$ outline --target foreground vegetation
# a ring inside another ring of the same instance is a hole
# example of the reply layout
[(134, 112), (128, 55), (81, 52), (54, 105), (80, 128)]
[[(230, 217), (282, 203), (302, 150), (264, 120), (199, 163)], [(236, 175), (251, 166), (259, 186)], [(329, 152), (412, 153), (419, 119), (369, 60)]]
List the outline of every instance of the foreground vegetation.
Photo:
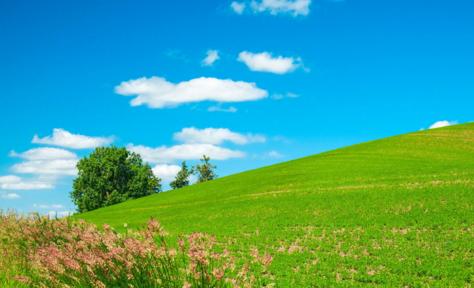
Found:
[(231, 176), (169, 192), (142, 198), (79, 215), (74, 217), (96, 224), (108, 223), (117, 229), (124, 231), (123, 224), (127, 223), (129, 228), (140, 228), (151, 217), (158, 218), (173, 238), (198, 231), (214, 235), (232, 251), (247, 251), (254, 248), (269, 252), (274, 258), (269, 268), (278, 287), (339, 286), (352, 287), (366, 285), (421, 287), (472, 287), (474, 279), (474, 124), (467, 124), (403, 135), (358, 145)]
[(150, 220), (144, 229), (139, 232), (116, 233), (110, 226), (104, 225), (103, 230), (98, 230), (94, 225), (83, 222), (72, 222), (68, 220), (52, 220), (37, 216), (22, 218), (15, 215), (0, 215), (0, 287), (147, 287), (245, 287), (268, 286), (271, 278), (266, 269), (272, 260), (271, 256), (254, 250), (249, 254), (236, 257), (211, 237), (201, 233), (192, 233), (187, 237), (179, 238), (175, 246), (168, 244), (166, 233), (157, 220)]

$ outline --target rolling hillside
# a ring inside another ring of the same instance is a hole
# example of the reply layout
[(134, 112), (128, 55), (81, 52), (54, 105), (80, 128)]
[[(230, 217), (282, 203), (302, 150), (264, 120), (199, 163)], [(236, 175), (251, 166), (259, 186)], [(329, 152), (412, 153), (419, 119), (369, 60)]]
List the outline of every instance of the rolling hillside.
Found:
[(206, 183), (167, 193), (163, 193), (75, 216), (99, 224), (108, 223), (120, 230), (125, 222), (130, 227), (140, 227), (151, 217), (156, 217), (172, 235), (184, 234), (196, 231), (206, 232), (217, 236), (220, 241), (227, 242), (235, 249), (247, 249), (254, 247), (270, 252), (275, 258), (271, 267), (278, 287), (315, 286), (355, 286), (368, 284), (399, 287), (438, 286), (466, 287), (474, 284), (474, 123), (397, 136), (353, 146), (230, 176)]

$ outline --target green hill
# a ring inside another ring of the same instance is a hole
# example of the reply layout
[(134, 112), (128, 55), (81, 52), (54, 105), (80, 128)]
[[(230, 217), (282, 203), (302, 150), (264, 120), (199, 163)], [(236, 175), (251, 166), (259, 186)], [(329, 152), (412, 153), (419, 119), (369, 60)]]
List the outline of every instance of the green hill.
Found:
[(172, 235), (201, 231), (216, 235), (220, 241), (227, 242), (235, 249), (248, 249), (253, 246), (269, 252), (275, 257), (270, 270), (275, 276), (278, 287), (339, 286), (377, 285), (402, 287), (435, 286), (470, 287), (474, 282), (474, 124), (465, 124), (403, 135), (357, 145), (222, 178), (214, 181), (127, 202), (76, 216), (98, 224), (107, 223), (122, 230), (125, 222), (130, 227), (140, 227), (152, 216), (157, 218)]

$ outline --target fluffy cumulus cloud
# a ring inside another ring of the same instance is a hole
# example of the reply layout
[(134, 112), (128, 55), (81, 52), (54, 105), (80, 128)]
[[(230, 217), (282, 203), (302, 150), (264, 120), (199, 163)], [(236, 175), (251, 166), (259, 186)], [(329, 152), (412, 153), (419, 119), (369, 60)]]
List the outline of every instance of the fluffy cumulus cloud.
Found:
[(250, 70), (258, 72), (266, 72), (278, 74), (285, 74), (293, 71), (301, 66), (301, 59), (299, 58), (288, 57), (278, 56), (274, 57), (269, 52), (255, 53), (244, 51), (239, 53), (238, 60), (246, 65)]
[(15, 175), (8, 175), (4, 176), (0, 176), (0, 189), (7, 190), (40, 190), (49, 189), (53, 188), (53, 183), (47, 179), (36, 179), (32, 180), (28, 179), (24, 179)]
[(254, 134), (243, 134), (232, 131), (226, 128), (210, 128), (200, 129), (193, 127), (184, 128), (180, 131), (173, 134), (173, 139), (181, 144), (170, 146), (150, 147), (146, 146), (130, 144), (126, 147), (131, 151), (140, 154), (145, 161), (155, 165), (152, 169), (154, 174), (162, 179), (166, 183), (171, 182), (182, 167), (177, 165), (178, 161), (192, 161), (201, 159), (203, 155), (207, 155), (213, 160), (225, 160), (246, 157), (245, 153), (241, 151), (227, 148), (222, 146), (225, 142), (241, 145), (252, 143), (261, 143), (266, 141), (265, 136)]
[(241, 158), (245, 156), (245, 152), (230, 149), (211, 144), (203, 144), (199, 143), (197, 144), (183, 144), (171, 146), (164, 146), (153, 148), (141, 145), (135, 145), (131, 144), (127, 147), (129, 150), (140, 154), (145, 161), (151, 163), (167, 163), (179, 160), (199, 160), (204, 154), (210, 157), (214, 160), (225, 160), (233, 158)]
[(61, 177), (68, 176), (73, 176), (77, 174), (76, 165), (78, 161), (78, 156), (74, 153), (65, 149), (48, 147), (41, 147), (28, 150), (22, 153), (18, 153), (14, 151), (10, 152), (10, 156), (21, 159), (22, 161), (10, 167), (10, 171), (16, 174), (30, 174), (29, 176), (21, 177), (17, 175), (12, 175), (0, 176), (0, 189), (13, 191), (22, 190), (45, 190), (54, 188), (57, 180)]
[(22, 153), (17, 153), (13, 151), (9, 155), (13, 157), (18, 157), (22, 159), (34, 161), (35, 160), (47, 160), (70, 159), (76, 159), (77, 155), (67, 150), (62, 149), (58, 148), (42, 147), (44, 148), (36, 148), (28, 150)]
[(265, 137), (261, 135), (247, 134), (241, 134), (230, 130), (226, 128), (212, 128), (198, 129), (194, 127), (190, 127), (188, 128), (183, 128), (181, 131), (174, 134), (173, 138), (177, 141), (190, 144), (211, 144), (218, 145), (224, 142), (231, 142), (235, 144), (242, 145), (253, 143), (262, 143), (266, 141)]
[(169, 107), (175, 107), (183, 104), (207, 101), (212, 101), (221, 103), (228, 102), (239, 102), (259, 100), (268, 96), (268, 92), (257, 87), (255, 83), (251, 83), (226, 79), (209, 78), (203, 77), (177, 83), (172, 83), (161, 77), (153, 77), (149, 78), (142, 78), (126, 81), (115, 87), (116, 93), (126, 96), (134, 96), (131, 105), (134, 106), (147, 105), (148, 107), (157, 109)]
[[(310, 13), (310, 8), (311, 0), (253, 0), (249, 2), (250, 9), (255, 13), (270, 13), (271, 15), (284, 14), (288, 14), (294, 16), (306, 16)], [(239, 2), (233, 1), (230, 6), (233, 11), (238, 14), (242, 14), (247, 7), (246, 2)]]
[(115, 139), (112, 137), (94, 137), (77, 134), (74, 134), (63, 129), (57, 128), (53, 130), (53, 135), (42, 138), (35, 134), (31, 143), (39, 144), (43, 144), (57, 146), (74, 149), (88, 149), (111, 144)]
[(20, 158), (24, 160), (23, 162), (13, 165), (11, 169), (13, 172), (21, 174), (49, 175), (54, 176), (73, 176), (77, 174), (76, 167), (78, 159), (77, 155), (69, 151), (63, 149), (46, 147), (44, 148), (35, 148), (22, 153), (11, 152), (11, 156)]
[(165, 182), (170, 182), (175, 178), (176, 174), (180, 171), (181, 167), (177, 165), (167, 164), (159, 164), (155, 166), (154, 166), (152, 170), (154, 174)]
[(202, 64), (204, 66), (211, 66), (217, 61), (220, 59), (219, 52), (216, 50), (208, 50), (207, 53), (206, 57), (203, 59)]
[(433, 129), (445, 127), (457, 124), (457, 122), (453, 121), (441, 120), (443, 121), (438, 121), (432, 124), (429, 128), (429, 129)]
[(76, 171), (76, 165), (77, 161), (73, 160), (66, 160), (61, 159), (57, 160), (49, 160), (45, 161), (41, 160), (33, 161), (28, 161), (16, 164), (12, 167), (12, 171), (16, 173), (23, 174), (54, 175), (71, 176), (75, 176), (77, 172)]

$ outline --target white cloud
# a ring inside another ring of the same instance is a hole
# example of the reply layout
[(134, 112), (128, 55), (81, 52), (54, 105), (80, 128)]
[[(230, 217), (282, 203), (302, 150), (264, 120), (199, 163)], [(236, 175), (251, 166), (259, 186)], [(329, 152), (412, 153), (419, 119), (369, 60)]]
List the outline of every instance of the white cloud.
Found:
[(13, 150), (10, 154), (11, 157), (17, 157), (23, 159), (24, 161), (14, 165), (10, 169), (12, 172), (20, 174), (28, 174), (39, 175), (33, 178), (29, 177), (25, 178), (14, 175), (0, 176), (0, 189), (9, 190), (42, 190), (54, 188), (56, 180), (61, 176), (72, 176), (76, 175), (76, 166), (78, 159), (77, 155), (69, 151), (58, 148), (43, 147), (45, 148), (37, 148), (28, 150), (22, 153), (17, 153)]
[(266, 72), (278, 74), (285, 74), (293, 71), (301, 66), (301, 58), (285, 57), (281, 56), (273, 57), (269, 52), (255, 53), (244, 51), (239, 53), (238, 60), (241, 62), (245, 63), (250, 70), (260, 72)]
[(94, 137), (77, 134), (73, 134), (63, 129), (55, 128), (52, 136), (47, 136), (41, 139), (38, 135), (34, 135), (32, 143), (39, 144), (43, 144), (64, 147), (74, 149), (84, 149), (95, 148), (100, 146), (104, 146), (110, 144), (114, 141), (114, 137)]
[(246, 4), (242, 2), (239, 2), (233, 1), (230, 6), (233, 11), (238, 14), (243, 14), (243, 13), (246, 8)]
[(183, 128), (181, 131), (174, 134), (173, 138), (177, 141), (189, 144), (212, 144), (217, 145), (221, 144), (226, 141), (231, 142), (235, 144), (242, 145), (250, 143), (261, 143), (266, 141), (265, 137), (261, 135), (247, 134), (246, 135), (234, 132), (226, 128), (212, 128), (198, 129), (194, 127), (187, 128)]
[(18, 157), (27, 160), (47, 160), (70, 159), (78, 159), (76, 154), (64, 149), (56, 148), (45, 147), (43, 148), (37, 148), (31, 149), (19, 154), (14, 151), (10, 152), (10, 156), (14, 157)]
[(8, 175), (6, 176), (0, 176), (0, 189), (9, 190), (40, 190), (49, 189), (53, 188), (53, 184), (49, 181), (44, 180), (27, 180), (17, 176), (13, 175)]
[(78, 161), (77, 155), (69, 151), (63, 149), (46, 147), (44, 148), (35, 148), (19, 154), (15, 152), (11, 152), (10, 155), (14, 157), (18, 157), (27, 161), (13, 165), (11, 169), (13, 172), (23, 174), (29, 174), (46, 175), (59, 176), (64, 175), (73, 176), (77, 174), (76, 165)]
[(63, 159), (56, 160), (44, 160), (26, 161), (12, 166), (12, 171), (16, 173), (23, 174), (49, 175), (64, 176), (76, 176), (77, 172), (76, 168), (77, 160)]
[(429, 128), (429, 129), (433, 129), (445, 127), (457, 124), (457, 122), (455, 121), (450, 121), (444, 120), (442, 121), (438, 121), (432, 124)]
[(231, 106), (227, 108), (224, 108), (220, 106), (216, 105), (212, 106), (210, 106), (207, 110), (210, 112), (221, 112), (230, 113), (234, 113), (238, 111), (236, 107)]
[(208, 50), (207, 53), (206, 57), (203, 59), (202, 64), (204, 66), (211, 66), (217, 61), (220, 59), (219, 52), (216, 50)]
[(273, 15), (282, 14), (290, 14), (293, 16), (307, 16), (311, 10), (309, 8), (312, 0), (261, 0), (259, 1), (255, 0), (251, 1), (251, 9), (256, 13), (267, 12)]
[(143, 77), (138, 79), (126, 81), (115, 87), (115, 92), (121, 95), (136, 97), (130, 102), (132, 106), (146, 105), (151, 108), (156, 108), (175, 107), (184, 104), (206, 101), (225, 102), (239, 102), (259, 100), (268, 96), (268, 92), (257, 87), (255, 83), (251, 83), (240, 81), (235, 81), (228, 79), (224, 80), (215, 78), (209, 78), (203, 77), (181, 82), (176, 84), (168, 81), (160, 77), (155, 77), (147, 78)]
[(153, 168), (152, 170), (155, 175), (160, 178), (165, 182), (169, 182), (173, 181), (176, 175), (181, 169), (181, 167), (177, 165), (163, 164), (159, 164), (154, 167)]
[(210, 157), (214, 160), (225, 160), (233, 158), (241, 158), (245, 156), (244, 152), (229, 149), (210, 144), (182, 144), (169, 147), (165, 146), (154, 148), (138, 145), (129, 144), (127, 148), (131, 151), (140, 154), (145, 161), (151, 163), (164, 163), (179, 160), (199, 160), (204, 154)]
[(1, 199), (10, 200), (14, 200), (19, 199), (21, 198), (19, 194), (15, 193), (4, 193), (6, 194), (1, 194), (0, 197)]

